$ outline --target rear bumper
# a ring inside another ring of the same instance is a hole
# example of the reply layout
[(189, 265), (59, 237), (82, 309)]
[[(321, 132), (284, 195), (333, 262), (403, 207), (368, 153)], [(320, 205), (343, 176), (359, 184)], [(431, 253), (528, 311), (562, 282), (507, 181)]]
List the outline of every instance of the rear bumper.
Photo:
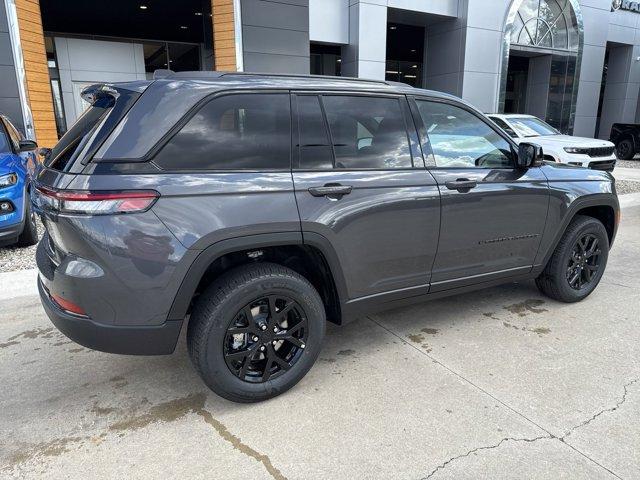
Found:
[(106, 325), (97, 323), (88, 318), (78, 316), (66, 312), (53, 302), (49, 295), (40, 278), (38, 278), (38, 287), (41, 301), (46, 313), (56, 328), (73, 341), (88, 348), (109, 353), (133, 355), (163, 355), (173, 353), (180, 333), (183, 320), (167, 321), (163, 324), (155, 326), (128, 326)]

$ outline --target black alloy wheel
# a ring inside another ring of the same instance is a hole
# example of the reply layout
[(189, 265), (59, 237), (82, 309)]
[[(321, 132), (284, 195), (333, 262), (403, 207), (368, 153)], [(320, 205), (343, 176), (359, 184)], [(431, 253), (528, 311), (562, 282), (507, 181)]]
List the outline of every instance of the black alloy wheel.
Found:
[(635, 154), (633, 142), (629, 139), (625, 139), (621, 141), (616, 145), (616, 153), (618, 158), (624, 160), (628, 160), (632, 159)]
[(608, 259), (609, 245), (609, 235), (602, 222), (595, 218), (578, 214), (569, 224), (553, 252), (544, 269), (536, 279), (536, 283), (541, 292), (553, 299), (568, 303), (582, 300), (592, 293), (599, 283), (604, 273)]
[(567, 267), (566, 277), (570, 287), (576, 290), (587, 288), (596, 276), (600, 267), (600, 256), (602, 252), (600, 248), (598, 239), (595, 235), (589, 234), (585, 234), (576, 241), (571, 252)]
[(188, 323), (187, 342), (190, 357), (198, 373), (209, 388), (223, 397), (236, 402), (250, 403), (269, 399), (283, 393), (298, 383), (312, 367), (320, 352), (326, 329), (325, 304), (314, 286), (302, 275), (284, 266), (267, 262), (257, 262), (236, 267), (217, 277), (196, 300)]
[(247, 382), (264, 382), (274, 379), (294, 366), (300, 358), (306, 345), (308, 333), (308, 322), (303, 308), (293, 299), (280, 295), (269, 295), (257, 299), (243, 307), (235, 316), (228, 328), (225, 336), (223, 349), (226, 364), (234, 375)]

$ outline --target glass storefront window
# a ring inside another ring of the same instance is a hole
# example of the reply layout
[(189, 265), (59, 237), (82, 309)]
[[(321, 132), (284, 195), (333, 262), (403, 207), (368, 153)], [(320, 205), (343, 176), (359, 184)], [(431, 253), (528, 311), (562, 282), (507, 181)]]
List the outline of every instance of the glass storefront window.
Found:
[(386, 64), (385, 75), (386, 80), (402, 82), (415, 87), (420, 87), (422, 83), (422, 68), (423, 66), (421, 62), (395, 61), (391, 60), (387, 60)]
[(573, 51), (578, 51), (578, 31), (576, 18), (569, 0), (525, 0), (516, 15), (511, 35), (511, 43), (516, 45)]
[(310, 73), (314, 75), (337, 76), (341, 76), (341, 65), (342, 61), (341, 54), (341, 47), (337, 45), (313, 44), (310, 45)]

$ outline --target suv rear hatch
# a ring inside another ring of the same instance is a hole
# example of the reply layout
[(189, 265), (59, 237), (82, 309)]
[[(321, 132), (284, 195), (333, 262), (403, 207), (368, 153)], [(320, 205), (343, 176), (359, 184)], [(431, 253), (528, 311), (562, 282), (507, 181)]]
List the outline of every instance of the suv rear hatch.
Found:
[[(65, 246), (59, 235), (57, 217), (59, 213), (109, 213), (104, 207), (120, 207), (114, 198), (115, 192), (103, 192), (103, 197), (99, 198), (90, 191), (68, 189), (73, 180), (86, 169), (92, 157), (144, 91), (152, 82), (146, 81), (117, 84), (97, 84), (85, 88), (82, 93), (82, 98), (90, 105), (85, 111), (51, 150), (46, 152), (43, 163), (37, 167), (31, 195), (35, 209), (40, 215), (48, 235), (45, 235), (46, 251), (54, 261), (60, 258), (59, 248), (68, 253), (70, 245)], [(109, 205), (105, 201), (112, 201)]]

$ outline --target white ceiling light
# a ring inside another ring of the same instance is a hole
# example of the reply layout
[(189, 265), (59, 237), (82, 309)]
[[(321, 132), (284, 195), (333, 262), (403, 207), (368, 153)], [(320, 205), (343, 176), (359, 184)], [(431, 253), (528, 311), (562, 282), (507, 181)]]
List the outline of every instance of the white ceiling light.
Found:
[(144, 10), (148, 9), (147, 5), (141, 5), (138, 7), (142, 10)]

